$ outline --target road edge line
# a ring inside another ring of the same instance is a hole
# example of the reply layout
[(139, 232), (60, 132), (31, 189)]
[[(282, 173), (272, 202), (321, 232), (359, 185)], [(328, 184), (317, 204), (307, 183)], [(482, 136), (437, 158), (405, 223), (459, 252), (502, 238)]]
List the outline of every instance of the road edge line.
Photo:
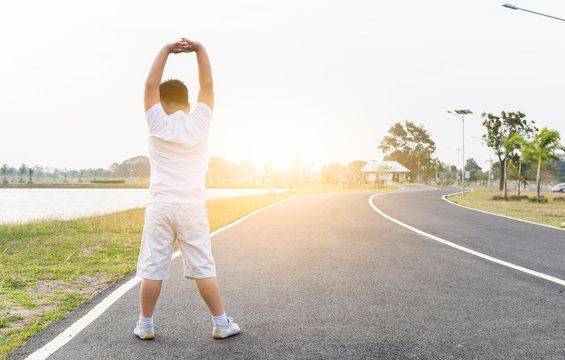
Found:
[(406, 224), (386, 214), (374, 205), (372, 200), (379, 195), (385, 195), (383, 194), (375, 194), (369, 198), (369, 205), (379, 214), (389, 220), (409, 230), (443, 244), (459, 250), (484, 259), (513, 269), (546, 280), (553, 282), (560, 285), (565, 286), (565, 280), (564, 280), (529, 269), (482, 253), (462, 246), (428, 233)]
[(454, 193), (448, 194), (442, 196), (442, 199), (453, 205), (455, 205), (467, 209), (487, 214), (501, 217), (518, 221), (523, 222), (530, 224), (537, 225), (561, 231), (565, 231), (565, 229), (545, 224), (543, 224), (527, 220), (513, 217), (505, 215), (494, 213), (488, 211), (477, 209), (457, 203), (448, 199), (448, 197), (456, 195), (461, 194), (461, 192)]
[[(42, 360), (46, 359), (62, 347), (71, 340), (101, 315), (114, 303), (141, 281), (141, 278), (136, 276), (120, 286), (109, 294), (84, 315), (64, 330), (57, 336), (25, 358), (25, 360)], [(211, 238), (220, 233), (236, 225), (258, 213), (273, 207), (297, 198), (297, 196), (292, 197), (279, 201), (256, 210), (231, 223), (224, 226), (210, 233)], [(177, 250), (172, 257), (173, 259), (179, 256), (180, 252)]]

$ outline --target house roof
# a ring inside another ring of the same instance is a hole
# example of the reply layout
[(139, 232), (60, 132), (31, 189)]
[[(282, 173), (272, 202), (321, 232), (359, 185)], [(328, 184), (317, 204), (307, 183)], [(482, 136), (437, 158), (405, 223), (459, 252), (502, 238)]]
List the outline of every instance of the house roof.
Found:
[(371, 161), (362, 168), (361, 172), (371, 172), (394, 173), (407, 173), (411, 171), (396, 161)]

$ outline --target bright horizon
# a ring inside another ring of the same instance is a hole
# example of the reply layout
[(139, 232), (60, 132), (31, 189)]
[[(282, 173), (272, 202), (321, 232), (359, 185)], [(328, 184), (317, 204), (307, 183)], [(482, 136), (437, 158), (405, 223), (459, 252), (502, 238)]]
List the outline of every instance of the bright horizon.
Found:
[[(461, 141), (461, 122), (445, 111), (467, 107), (475, 113), (465, 120), (465, 158), (473, 157), (484, 170), (489, 152), (479, 139), (482, 134), (481, 112), (522, 111), (541, 128), (546, 126), (565, 134), (565, 122), (560, 120), (564, 50), (560, 45), (565, 23), (501, 7), (502, 3), (483, 0), (465, 3), (442, 0), (430, 4), (412, 0), (402, 2), (376, 1), (332, 2), (205, 2), (194, 4), (172, 0), (160, 8), (148, 2), (40, 2), (7, 4), (0, 23), (0, 32), (4, 49), (0, 70), (3, 81), (0, 90), (0, 162), (16, 167), (23, 163), (61, 168), (107, 168), (111, 163), (147, 153), (147, 133), (142, 104), (143, 83), (158, 48), (182, 35), (202, 42), (209, 51), (213, 69), (216, 99), (214, 118), (209, 141), (209, 153), (233, 162), (250, 161), (260, 169), (266, 161), (281, 168), (295, 156), (317, 168), (324, 163), (382, 159), (376, 148), (394, 122), (409, 120), (428, 129), (437, 145), (436, 155), (444, 162), (455, 165)], [(163, 78), (179, 78), (188, 85), (193, 106), (197, 97), (197, 75), (194, 55), (170, 56)], [(564, 17), (565, 5), (560, 1), (520, 1), (514, 3), (520, 7)]]

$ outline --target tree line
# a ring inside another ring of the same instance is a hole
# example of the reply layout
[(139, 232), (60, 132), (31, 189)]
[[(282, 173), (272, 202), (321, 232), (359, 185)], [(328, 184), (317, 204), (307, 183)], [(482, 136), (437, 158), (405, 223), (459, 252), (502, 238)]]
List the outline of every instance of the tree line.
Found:
[[(246, 161), (239, 163), (232, 162), (219, 156), (210, 156), (206, 180), (207, 184), (252, 184), (265, 185), (275, 188), (293, 187), (312, 184), (327, 184), (356, 186), (360, 184), (362, 179), (361, 169), (368, 163), (361, 160), (356, 160), (344, 165), (336, 162), (326, 164), (319, 170), (313, 169), (313, 166), (297, 158), (294, 159), (288, 168), (282, 169), (266, 164), (261, 168), (256, 167), (253, 163)], [(107, 168), (90, 168), (80, 169), (54, 168), (39, 166), (29, 167), (24, 163), (18, 168), (9, 166), (5, 163), (0, 169), (3, 182), (31, 182), (39, 180), (60, 181), (64, 182), (73, 181), (83, 182), (99, 179), (126, 179), (130, 177), (138, 179), (147, 179), (150, 174), (150, 166), (147, 156), (138, 156), (125, 160), (120, 163), (114, 163)]]
[[(499, 162), (492, 169), (499, 179), (499, 188), (504, 191), (504, 198), (507, 199), (507, 183), (511, 176), (517, 183), (518, 195), (522, 186), (531, 176), (535, 168), (537, 195), (540, 196), (541, 179), (544, 172), (551, 169), (554, 164), (553, 160), (558, 160), (558, 152), (565, 149), (560, 142), (560, 135), (558, 131), (545, 128), (540, 130), (520, 112), (503, 112), (498, 116), (487, 112), (482, 115), (484, 129), (483, 142), (492, 149)], [(336, 162), (326, 164), (318, 171), (312, 170), (312, 166), (295, 157), (288, 169), (278, 169), (267, 164), (260, 170), (250, 162), (233, 163), (217, 155), (209, 158), (209, 165), (206, 177), (207, 183), (239, 183), (268, 184), (274, 187), (304, 185), (313, 183), (359, 185), (364, 180), (361, 169), (368, 163), (362, 160), (352, 161), (344, 165)], [(430, 134), (425, 128), (410, 121), (394, 123), (377, 147), (384, 153), (384, 160), (397, 161), (410, 170), (410, 181), (420, 181), (426, 183), (433, 181), (442, 185), (449, 185), (458, 180), (457, 167), (441, 162), (435, 154), (436, 146)], [(113, 163), (107, 168), (62, 169), (37, 166), (31, 167), (24, 164), (16, 168), (4, 164), (0, 169), (3, 182), (32, 182), (34, 178), (65, 182), (72, 178), (81, 182), (85, 179), (136, 178), (147, 179), (150, 174), (149, 159), (145, 156), (137, 156), (118, 163)], [(465, 170), (470, 172), (469, 182), (483, 182), (489, 178), (472, 157), (465, 160)]]
[(356, 186), (360, 184), (362, 180), (362, 176), (361, 169), (368, 163), (362, 160), (355, 160), (350, 162), (345, 165), (335, 162), (324, 164), (320, 170), (313, 169), (312, 165), (305, 162), (298, 158), (294, 158), (291, 164), (285, 169), (277, 168), (267, 163), (260, 169), (256, 168), (252, 163), (245, 161), (241, 163), (233, 163), (218, 156), (211, 156), (206, 179), (208, 184), (221, 183), (259, 183), (268, 185), (277, 188), (287, 187), (292, 188), (297, 186), (322, 183), (327, 184), (351, 186)]
[[(533, 169), (535, 169), (536, 188), (537, 197), (540, 198), (541, 184), (544, 170), (555, 170), (555, 164), (560, 161), (558, 153), (565, 150), (564, 146), (560, 142), (560, 135), (558, 131), (549, 129), (545, 127), (540, 130), (535, 126), (535, 122), (527, 119), (525, 114), (521, 112), (507, 112), (503, 111), (498, 115), (487, 113), (482, 113), (482, 122), (485, 132), (482, 138), (484, 144), (491, 148), (498, 160), (498, 164), (494, 166), (494, 171), (499, 179), (499, 189), (504, 192), (503, 198), (507, 199), (507, 184), (511, 173), (516, 181), (516, 187), (520, 196), (520, 187), (525, 183), (527, 174), (531, 175)], [(428, 184), (433, 179), (443, 185), (449, 185), (458, 180), (457, 167), (443, 163), (435, 155), (436, 147), (430, 133), (422, 126), (418, 126), (410, 121), (396, 123), (389, 128), (387, 135), (383, 138), (378, 147), (384, 154), (384, 160), (390, 160), (397, 161), (410, 170), (410, 181), (421, 181)], [(476, 182), (488, 180), (488, 175), (482, 171), (474, 159), (468, 157), (465, 161), (465, 171), (470, 172), (470, 182)]]
[(498, 159), (500, 172), (499, 190), (503, 190), (503, 199), (508, 200), (508, 169), (512, 167), (516, 175), (518, 196), (520, 196), (521, 183), (524, 181), (523, 168), (534, 166), (536, 170), (536, 198), (541, 199), (541, 183), (542, 173), (553, 160), (559, 161), (558, 152), (565, 151), (565, 147), (560, 142), (560, 133), (556, 130), (549, 129), (545, 127), (540, 130), (535, 126), (535, 122), (527, 119), (525, 114), (519, 111), (515, 112), (509, 112), (501, 111), (500, 116), (489, 113), (482, 113), (483, 122), (486, 132), (483, 136), (484, 142), (491, 148)]
[(32, 167), (22, 163), (19, 167), (14, 167), (10, 166), (5, 163), (0, 167), (0, 171), (3, 183), (14, 182), (33, 182), (33, 180), (46, 179), (52, 181), (61, 181), (66, 182), (72, 179), (78, 180), (78, 182), (83, 182), (84, 180), (97, 179), (124, 178), (130, 177), (139, 178), (145, 178), (149, 176), (150, 172), (149, 162), (147, 156), (137, 156), (126, 160), (121, 163), (113, 163), (107, 168), (84, 168), (80, 169), (58, 168), (37, 165)]

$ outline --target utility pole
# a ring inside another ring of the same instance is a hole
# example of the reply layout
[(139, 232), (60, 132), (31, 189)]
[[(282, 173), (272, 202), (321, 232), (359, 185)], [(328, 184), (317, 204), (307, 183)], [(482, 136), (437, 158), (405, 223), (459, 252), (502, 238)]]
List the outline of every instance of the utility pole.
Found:
[(472, 110), (464, 109), (466, 110), (462, 110), (446, 111), (449, 113), (461, 119), (462, 121), (462, 168), (461, 173), (462, 193), (462, 197), (466, 196), (465, 195), (464, 183), (465, 173), (465, 166), (464, 145), (464, 139), (465, 135), (464, 130), (464, 116), (467, 114), (472, 114)]

